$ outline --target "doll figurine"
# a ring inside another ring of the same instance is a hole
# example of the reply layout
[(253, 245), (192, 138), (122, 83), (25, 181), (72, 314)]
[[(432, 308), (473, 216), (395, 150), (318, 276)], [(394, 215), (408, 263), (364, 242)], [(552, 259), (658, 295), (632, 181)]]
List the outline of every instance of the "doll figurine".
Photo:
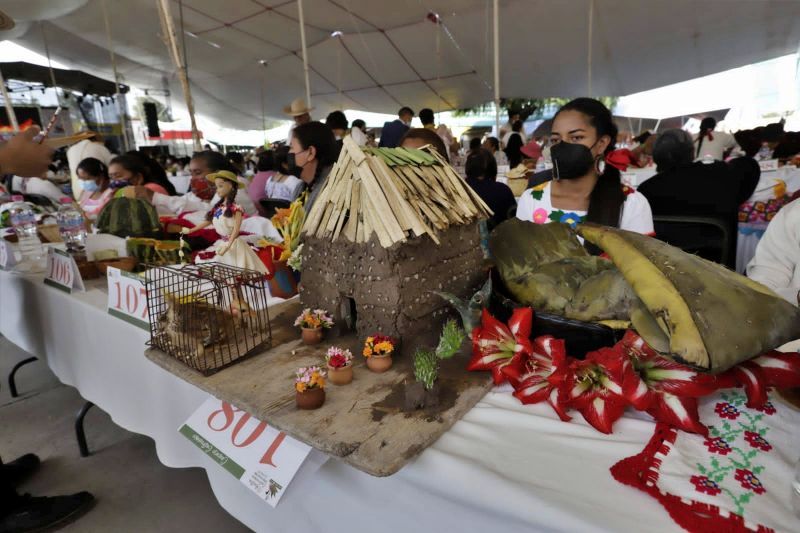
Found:
[(263, 262), (243, 239), (239, 238), (240, 229), (244, 213), (242, 207), (235, 203), (237, 189), (244, 187), (238, 180), (235, 174), (229, 171), (224, 170), (208, 174), (206, 179), (215, 184), (217, 193), (221, 198), (206, 215), (206, 220), (190, 229), (184, 228), (183, 233), (188, 234), (212, 225), (221, 238), (214, 245), (218, 262), (223, 264), (260, 272), (266, 274), (267, 270)]

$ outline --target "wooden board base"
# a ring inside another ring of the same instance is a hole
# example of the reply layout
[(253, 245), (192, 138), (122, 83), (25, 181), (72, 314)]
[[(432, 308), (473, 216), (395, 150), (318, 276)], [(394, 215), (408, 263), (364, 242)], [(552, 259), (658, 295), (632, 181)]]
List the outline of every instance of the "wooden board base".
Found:
[[(317, 346), (304, 346), (299, 339), (299, 330), (291, 324), (301, 310), (299, 302), (293, 300), (270, 308), (274, 347), (206, 377), (159, 350), (150, 349), (145, 352), (149, 359), (179, 377), (305, 443), (374, 476), (388, 476), (398, 471), (409, 461), (434, 442), (481, 399), (492, 386), (490, 374), (465, 371), (470, 349), (465, 341), (463, 352), (443, 364), (438, 381), (442, 390), (438, 407), (404, 413), (405, 383), (413, 382), (412, 362), (409, 356), (396, 357), (392, 368), (381, 375), (367, 370), (361, 352), (363, 340), (351, 335), (325, 340)], [(324, 366), (324, 355), (330, 345), (348, 348), (354, 353), (354, 381), (346, 386), (327, 385), (325, 405), (315, 411), (301, 411), (295, 407), (294, 374), (297, 368), (312, 365)], [(407, 338), (404, 352), (410, 352)]]

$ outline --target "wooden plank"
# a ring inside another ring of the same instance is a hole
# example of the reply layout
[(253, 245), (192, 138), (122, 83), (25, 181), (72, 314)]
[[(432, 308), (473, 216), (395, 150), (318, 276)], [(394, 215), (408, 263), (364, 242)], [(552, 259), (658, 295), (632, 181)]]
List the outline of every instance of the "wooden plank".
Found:
[(356, 355), (354, 363), (355, 378), (348, 386), (326, 386), (326, 401), (322, 407), (313, 411), (299, 411), (294, 404), (293, 374), (299, 366), (324, 365), (323, 355), (331, 343), (360, 354), (362, 340), (352, 337), (331, 338), (316, 346), (306, 346), (300, 343), (298, 331), (291, 324), (300, 310), (300, 302), (294, 299), (270, 309), (274, 347), (206, 377), (154, 348), (144, 352), (149, 359), (169, 372), (296, 439), (373, 476), (386, 476), (394, 474), (435, 441), (478, 402), (493, 387), (489, 373), (464, 371), (469, 358), (467, 342), (464, 351), (442, 365), (439, 381), (442, 388), (441, 403), (439, 408), (408, 412), (401, 411), (404, 394), (404, 381), (414, 381), (410, 357), (396, 357), (392, 369), (382, 374), (371, 373), (365, 366), (364, 358)]

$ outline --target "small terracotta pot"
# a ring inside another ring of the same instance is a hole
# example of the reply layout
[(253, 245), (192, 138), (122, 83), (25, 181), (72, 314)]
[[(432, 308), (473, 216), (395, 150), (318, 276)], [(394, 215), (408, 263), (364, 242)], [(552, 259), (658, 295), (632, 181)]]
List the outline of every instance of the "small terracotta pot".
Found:
[(321, 407), (325, 401), (325, 391), (321, 388), (312, 388), (302, 392), (296, 392), (296, 404), (299, 409), (312, 410)]
[(353, 378), (353, 368), (351, 363), (346, 366), (341, 368), (335, 368), (328, 365), (328, 381), (336, 385), (345, 385), (350, 383)]
[(318, 344), (322, 341), (323, 333), (322, 328), (311, 329), (309, 328), (302, 328), (301, 337), (304, 344), (309, 345), (313, 345)]
[(393, 363), (391, 354), (389, 355), (374, 355), (367, 358), (366, 363), (367, 367), (372, 371), (378, 373), (382, 373), (390, 369)]

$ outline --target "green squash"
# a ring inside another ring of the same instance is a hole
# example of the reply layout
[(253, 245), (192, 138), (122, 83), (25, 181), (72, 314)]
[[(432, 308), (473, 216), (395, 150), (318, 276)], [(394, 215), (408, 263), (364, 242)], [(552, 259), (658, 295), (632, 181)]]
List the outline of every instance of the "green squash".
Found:
[(161, 231), (161, 227), (156, 209), (150, 203), (141, 199), (115, 198), (108, 202), (98, 216), (95, 223), (100, 233), (109, 233), (121, 237), (150, 237), (157, 236)]

